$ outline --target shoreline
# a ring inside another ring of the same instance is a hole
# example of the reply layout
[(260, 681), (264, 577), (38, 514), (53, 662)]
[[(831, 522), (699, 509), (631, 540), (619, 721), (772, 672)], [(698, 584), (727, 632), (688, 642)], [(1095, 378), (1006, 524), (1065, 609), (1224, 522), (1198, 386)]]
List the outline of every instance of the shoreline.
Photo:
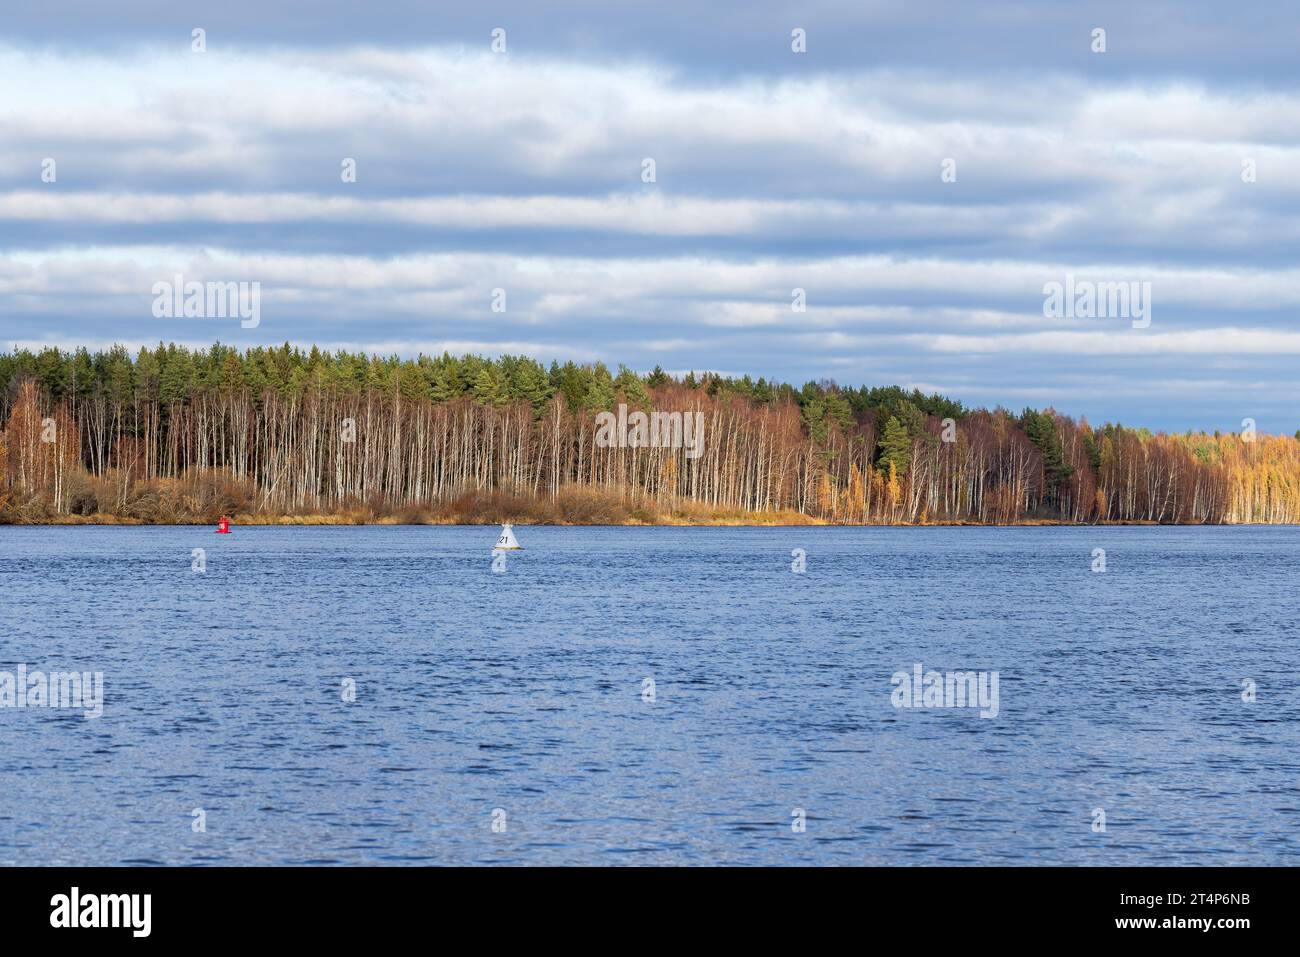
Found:
[[(1021, 527), (1118, 527), (1126, 526), (1169, 527), (1207, 527), (1207, 523), (1162, 523), (1154, 521), (1121, 521), (1073, 522), (1054, 519), (1032, 519), (1002, 523), (982, 523), (963, 520), (883, 523), (833, 522), (811, 516), (773, 515), (770, 520), (755, 516), (703, 519), (667, 518), (656, 521), (629, 519), (621, 521), (598, 521), (532, 520), (523, 516), (504, 516), (490, 520), (465, 516), (431, 517), (413, 520), (397, 516), (362, 517), (349, 515), (290, 515), (236, 514), (229, 517), (233, 527), (303, 526), (308, 527), (390, 526), (475, 526), (490, 527), (508, 523), (521, 526), (590, 527), (781, 527), (908, 528), (948, 527), (1000, 528)], [(152, 521), (131, 517), (61, 515), (55, 518), (30, 521), (0, 522), (0, 527), (76, 526), (133, 527), (141, 526), (204, 527), (217, 524), (215, 520), (173, 521)], [(1215, 527), (1270, 526), (1282, 527), (1288, 523), (1253, 523), (1215, 523)]]

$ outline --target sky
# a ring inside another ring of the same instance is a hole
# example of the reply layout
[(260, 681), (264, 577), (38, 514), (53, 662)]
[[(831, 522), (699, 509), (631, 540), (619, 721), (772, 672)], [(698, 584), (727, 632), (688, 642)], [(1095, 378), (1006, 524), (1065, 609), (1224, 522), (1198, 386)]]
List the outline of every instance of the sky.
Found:
[[(1300, 12), (1281, 4), (952, 2), (490, 3), (117, 3), (99, 9), (49, 0), (7, 9), (0, 30), (0, 347), (283, 343), (404, 355), (473, 352), (688, 371), (937, 390), (973, 406), (1033, 407), (1157, 430), (1239, 430), (1247, 417), (1264, 433), (1300, 429), (1300, 185)], [(227, 317), (155, 317), (155, 283), (184, 281), (260, 283), (260, 317), (255, 329)], [(1054, 315), (1045, 289), (1121, 283), (1146, 309), (1141, 320), (1109, 307)]]

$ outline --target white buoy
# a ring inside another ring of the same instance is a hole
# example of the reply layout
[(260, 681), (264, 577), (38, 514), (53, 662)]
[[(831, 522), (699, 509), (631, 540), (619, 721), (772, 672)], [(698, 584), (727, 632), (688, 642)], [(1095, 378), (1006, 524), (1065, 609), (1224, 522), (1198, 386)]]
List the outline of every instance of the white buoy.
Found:
[(519, 550), (521, 547), (515, 537), (513, 531), (511, 524), (507, 523), (502, 526), (501, 533), (493, 550)]

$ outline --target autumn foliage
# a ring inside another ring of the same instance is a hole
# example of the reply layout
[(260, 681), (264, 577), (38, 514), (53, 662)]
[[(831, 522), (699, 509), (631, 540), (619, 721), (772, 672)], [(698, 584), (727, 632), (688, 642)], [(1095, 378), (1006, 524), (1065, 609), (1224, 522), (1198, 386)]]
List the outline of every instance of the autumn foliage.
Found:
[[(103, 354), (17, 351), (0, 357), (0, 520), (26, 522), (67, 520), (208, 521), (221, 514), (269, 516), (337, 515), (363, 520), (650, 522), (801, 518), (841, 523), (1022, 522), (1290, 523), (1300, 521), (1300, 442), (1291, 437), (1153, 433), (1110, 425), (1098, 429), (1048, 410), (968, 410), (952, 400), (894, 388), (842, 389), (825, 382), (796, 387), (761, 380), (610, 372), (604, 366), (542, 365), (524, 357), (420, 357), (414, 360), (280, 348), (239, 351), (218, 345), (197, 352), (161, 345), (133, 356), (119, 346)], [(620, 403), (635, 409), (702, 413), (705, 443), (698, 458), (679, 448), (598, 447), (595, 415)]]

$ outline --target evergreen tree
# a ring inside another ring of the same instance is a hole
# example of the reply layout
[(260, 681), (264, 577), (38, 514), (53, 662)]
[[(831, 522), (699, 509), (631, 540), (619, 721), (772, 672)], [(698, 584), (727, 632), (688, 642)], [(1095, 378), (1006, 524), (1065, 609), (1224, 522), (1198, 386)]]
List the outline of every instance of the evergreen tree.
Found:
[(570, 360), (565, 363), (558, 371), (558, 382), (557, 391), (564, 397), (566, 405), (570, 412), (576, 413), (582, 409), (587, 390), (587, 380), (582, 369)]
[(1073, 468), (1065, 464), (1063, 451), (1053, 416), (1050, 412), (1037, 412), (1026, 408), (1022, 414), (1021, 425), (1030, 441), (1042, 452), (1046, 487), (1050, 499), (1055, 500), (1061, 484), (1074, 472)]
[(475, 378), (473, 386), (473, 392), (475, 400), (481, 403), (495, 405), (503, 404), (508, 399), (504, 377), (499, 367), (491, 363), (483, 363)]
[(434, 361), (429, 377), (429, 394), (432, 399), (437, 402), (449, 401), (463, 394), (463, 382), (460, 377), (457, 360), (445, 352), (440, 360)]
[(847, 433), (855, 423), (853, 411), (847, 399), (837, 388), (827, 393), (825, 399), (826, 412), (829, 418), (840, 426), (843, 431)]
[(893, 476), (904, 477), (911, 463), (912, 439), (906, 428), (896, 417), (891, 415), (886, 421), (878, 445), (877, 467), (890, 472), (892, 481)]
[(618, 376), (614, 379), (614, 388), (623, 395), (628, 404), (634, 406), (648, 406), (650, 402), (650, 397), (644, 383), (638, 375), (626, 366), (620, 364)]
[(582, 403), (584, 408), (595, 411), (604, 411), (611, 410), (615, 403), (614, 383), (607, 367), (602, 363), (597, 362), (590, 370), (585, 394)]
[(541, 365), (525, 358), (518, 368), (516, 381), (519, 396), (529, 401), (536, 416), (540, 418), (554, 393), (551, 383)]

